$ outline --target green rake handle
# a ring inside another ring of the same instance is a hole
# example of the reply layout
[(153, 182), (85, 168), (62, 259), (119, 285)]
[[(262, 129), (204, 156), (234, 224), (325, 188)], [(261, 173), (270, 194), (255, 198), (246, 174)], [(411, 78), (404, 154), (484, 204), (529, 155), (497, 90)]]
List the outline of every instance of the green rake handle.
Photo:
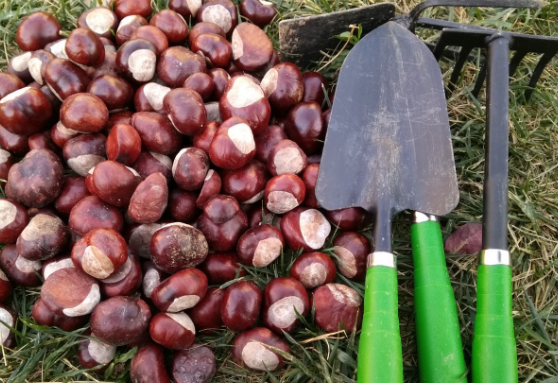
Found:
[(472, 347), (472, 383), (514, 383), (518, 382), (516, 347), (512, 314), (512, 271), (509, 265), (485, 265), (481, 264), (478, 268), (477, 287), (477, 314), (475, 320), (474, 335)]
[(358, 383), (403, 383), (401, 338), (400, 337), (398, 315), (398, 296), (397, 273), (395, 268), (383, 266), (373, 266), (368, 268), (366, 278), (363, 322), (360, 336), (357, 379)]
[(454, 294), (446, 265), (444, 250), (440, 226), (437, 221), (424, 221), (411, 225), (411, 233), (414, 262), (414, 279), (416, 322), (416, 334), (418, 350), (418, 358), (420, 379), (421, 383), (467, 383), (467, 370), (464, 358), (458, 317)]

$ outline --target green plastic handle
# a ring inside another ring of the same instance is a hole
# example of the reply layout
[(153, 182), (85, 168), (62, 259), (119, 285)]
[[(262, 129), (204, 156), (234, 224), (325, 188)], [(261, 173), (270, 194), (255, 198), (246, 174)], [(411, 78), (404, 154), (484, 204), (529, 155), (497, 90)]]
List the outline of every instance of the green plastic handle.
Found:
[(467, 382), (467, 369), (465, 363), (456, 304), (454, 294), (447, 269), (441, 232), (439, 223), (431, 220), (411, 225), (411, 233), (414, 263), (414, 280), (416, 320), (416, 331), (419, 371), (421, 383), (446, 383)]
[(474, 334), (472, 348), (472, 383), (518, 383), (517, 358), (512, 309), (512, 271), (510, 266), (504, 265), (479, 265), (477, 281), (477, 312), (475, 320)]
[(395, 268), (383, 266), (373, 266), (368, 268), (366, 278), (364, 310), (362, 329), (360, 336), (357, 379), (357, 383), (403, 383), (403, 373), (402, 352), (398, 316), (398, 294), (397, 273)]

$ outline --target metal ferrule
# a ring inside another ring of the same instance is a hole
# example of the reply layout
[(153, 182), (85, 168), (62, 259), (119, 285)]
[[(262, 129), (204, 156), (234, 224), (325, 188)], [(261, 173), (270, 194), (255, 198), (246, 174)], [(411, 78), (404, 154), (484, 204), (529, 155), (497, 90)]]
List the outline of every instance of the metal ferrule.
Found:
[(493, 249), (486, 249), (481, 252), (480, 260), (480, 264), (485, 265), (502, 265), (511, 266), (511, 259), (509, 251), (505, 250)]
[(420, 223), (430, 221), (438, 222), (436, 216), (428, 214), (423, 213), (418, 211), (415, 211), (414, 214), (414, 223)]
[(386, 267), (395, 268), (395, 258), (393, 254), (389, 252), (377, 251), (379, 252), (374, 252), (369, 254), (367, 260), (367, 268), (378, 266), (382, 266)]

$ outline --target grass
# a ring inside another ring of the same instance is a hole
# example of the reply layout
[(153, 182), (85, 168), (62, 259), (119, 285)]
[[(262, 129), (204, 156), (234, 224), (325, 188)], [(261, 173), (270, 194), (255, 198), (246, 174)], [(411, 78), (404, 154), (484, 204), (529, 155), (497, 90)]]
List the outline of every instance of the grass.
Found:
[[(557, 282), (558, 276), (558, 144), (558, 71), (555, 58), (546, 70), (529, 103), (524, 105), (521, 94), (536, 62), (534, 57), (527, 57), (511, 84), (510, 105), (509, 214), (509, 242), (514, 264), (514, 281), (513, 311), (518, 349), (520, 382), (558, 382), (557, 338), (558, 332)], [(29, 317), (32, 304), (39, 290), (17, 288), (15, 292), (14, 307), (21, 315), (16, 334), (18, 346), (13, 350), (0, 350), (6, 356), (0, 363), (0, 382), (84, 381), (93, 382), (127, 382), (127, 366), (134, 350), (122, 349), (104, 375), (81, 370), (75, 354), (76, 345), (83, 336), (84, 329), (69, 333), (56, 329), (37, 326)], [(199, 341), (210, 344), (215, 350), (220, 365), (214, 382), (355, 382), (358, 338), (343, 332), (328, 335), (318, 330), (309, 315), (298, 330), (287, 339), (291, 347), (286, 368), (276, 373), (255, 373), (239, 368), (232, 360), (229, 350), (233, 334), (227, 331), (212, 335), (202, 335)], [(464, 222), (481, 221), (484, 156), (485, 98), (473, 99), (470, 94), (478, 68), (474, 63), (468, 63), (457, 88), (448, 99), (461, 201), (457, 209), (442, 221), (442, 227), (446, 236)], [(558, 36), (558, 1), (552, 1), (542, 10), (437, 9), (429, 11), (429, 16), (524, 33)], [(418, 373), (414, 330), (413, 273), (409, 228), (409, 214), (402, 214), (395, 222), (394, 249), (398, 256), (400, 319), (406, 382), (418, 382)], [(48, 1), (0, 0), (0, 33), (3, 53), (0, 58), (0, 68), (5, 68), (7, 59), (17, 52), (14, 41), (16, 27), (20, 19), (33, 11), (46, 10), (54, 13), (67, 32), (73, 27), (85, 4), (78, 0)], [(448, 255), (447, 261), (457, 301), (466, 358), (469, 365), (472, 333), (475, 314), (477, 255)], [(358, 0), (275, 0), (283, 18), (323, 13), (368, 4)], [(286, 253), (273, 267), (261, 270), (249, 269), (247, 278), (263, 286), (270, 278), (286, 274), (294, 254)], [(347, 52), (327, 52), (319, 67), (331, 61), (322, 71), (333, 80)], [(416, 4), (417, 0), (397, 0), (397, 13), (407, 12)], [(451, 67), (445, 62), (442, 66), (446, 83), (451, 73)], [(270, 26), (267, 31), (277, 42), (276, 26)], [(343, 280), (351, 285), (361, 292), (363, 285)], [(163, 9), (166, 3), (162, 0), (155, 5)], [(436, 37), (423, 34), (428, 40)]]

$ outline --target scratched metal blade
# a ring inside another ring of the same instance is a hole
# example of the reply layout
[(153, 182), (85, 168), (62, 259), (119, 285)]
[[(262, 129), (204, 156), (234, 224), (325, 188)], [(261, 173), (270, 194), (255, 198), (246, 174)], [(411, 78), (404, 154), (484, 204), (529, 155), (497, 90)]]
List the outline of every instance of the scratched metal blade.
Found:
[(374, 210), (379, 203), (388, 204), (394, 214), (406, 208), (436, 215), (445, 215), (455, 208), (459, 197), (443, 81), (438, 64), (429, 50), (418, 38), (406, 29), (393, 22), (388, 22), (365, 36), (350, 52), (341, 70), (322, 157), (316, 195), (323, 207), (330, 210), (355, 206), (360, 206), (368, 210)]

